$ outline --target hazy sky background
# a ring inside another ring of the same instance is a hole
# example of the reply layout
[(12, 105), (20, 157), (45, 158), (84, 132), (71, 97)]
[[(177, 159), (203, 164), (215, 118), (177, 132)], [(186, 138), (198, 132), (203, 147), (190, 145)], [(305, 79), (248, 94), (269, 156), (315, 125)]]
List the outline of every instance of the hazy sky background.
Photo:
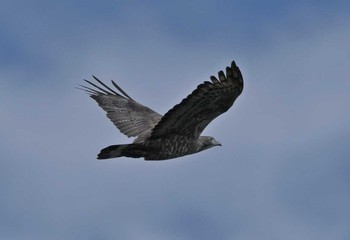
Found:
[[(0, 137), (1, 164), (0, 173), (0, 239), (12, 240), (31, 239), (69, 240), (82, 239), (209, 239), (239, 240), (262, 239), (276, 240), (311, 239), (350, 239), (350, 78), (350, 1), (260, 1), (256, 0), (240, 1), (119, 1), (17, 1), (4, 0), (0, 9), (0, 114), (1, 118)], [(199, 84), (231, 63), (234, 59), (244, 75), (245, 89), (231, 110), (217, 119), (203, 132), (218, 139), (224, 146), (170, 161), (153, 162), (123, 158), (107, 161), (96, 161), (96, 153), (108, 145), (133, 141), (118, 132), (94, 101), (75, 87), (93, 74), (106, 81), (113, 79), (138, 101), (163, 114), (189, 94)]]

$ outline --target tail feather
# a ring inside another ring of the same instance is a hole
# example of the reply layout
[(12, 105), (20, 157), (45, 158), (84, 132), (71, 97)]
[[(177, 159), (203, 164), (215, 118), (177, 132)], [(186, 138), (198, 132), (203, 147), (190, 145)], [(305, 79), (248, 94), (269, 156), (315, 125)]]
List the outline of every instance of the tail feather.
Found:
[(101, 150), (102, 151), (98, 154), (97, 159), (106, 159), (122, 157), (122, 156), (126, 157), (139, 158), (144, 156), (143, 152), (138, 144), (123, 144), (121, 145), (112, 145), (105, 148)]

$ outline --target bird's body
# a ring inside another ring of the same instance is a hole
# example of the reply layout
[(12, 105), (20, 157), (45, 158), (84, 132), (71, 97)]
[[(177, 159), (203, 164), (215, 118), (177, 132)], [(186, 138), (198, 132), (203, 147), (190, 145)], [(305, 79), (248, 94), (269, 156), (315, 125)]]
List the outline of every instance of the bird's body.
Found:
[(163, 160), (175, 158), (196, 153), (205, 150), (210, 147), (217, 145), (217, 146), (221, 145), (220, 143), (215, 141), (212, 137), (202, 136), (195, 141), (191, 139), (177, 135), (175, 135), (164, 139), (160, 138), (155, 139), (151, 139), (141, 143), (137, 143), (121, 145), (113, 145), (103, 149), (99, 155), (99, 159), (106, 159), (111, 158), (118, 157), (122, 155), (126, 157), (138, 158), (142, 157), (146, 160)]
[(138, 158), (142, 157), (146, 160), (163, 160), (175, 158), (199, 152), (215, 146), (220, 146), (222, 145), (211, 136), (200, 136), (205, 127), (215, 118), (229, 109), (243, 90), (243, 78), (238, 67), (232, 62), (231, 67), (226, 67), (226, 77), (222, 70), (218, 73), (219, 79), (211, 75), (211, 82), (207, 81), (200, 85), (186, 98), (180, 103), (176, 105), (163, 116), (149, 108), (142, 105), (137, 102), (125, 93), (116, 83), (111, 81), (119, 93), (109, 87), (95, 77), (94, 78), (101, 86), (86, 80), (84, 80), (96, 89), (82, 86), (99, 105), (107, 112), (107, 116), (116, 126), (120, 131), (129, 137), (137, 137), (132, 144), (113, 145), (101, 150), (98, 159), (106, 159), (119, 157), (123, 156), (127, 157)]

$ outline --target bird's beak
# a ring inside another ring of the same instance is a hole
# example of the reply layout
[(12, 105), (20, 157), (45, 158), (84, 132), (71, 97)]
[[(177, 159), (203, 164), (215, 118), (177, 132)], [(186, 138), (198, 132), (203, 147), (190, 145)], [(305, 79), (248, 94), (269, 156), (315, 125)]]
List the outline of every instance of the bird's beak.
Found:
[(215, 145), (217, 146), (221, 146), (223, 145), (219, 142), (217, 140)]

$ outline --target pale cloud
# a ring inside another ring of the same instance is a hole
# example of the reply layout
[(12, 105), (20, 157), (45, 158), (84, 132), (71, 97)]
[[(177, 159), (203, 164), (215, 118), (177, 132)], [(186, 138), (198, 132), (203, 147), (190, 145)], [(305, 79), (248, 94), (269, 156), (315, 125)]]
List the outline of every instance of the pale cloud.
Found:
[[(347, 63), (349, 59), (349, 18), (342, 15), (320, 28), (314, 22), (316, 32), (297, 32), (277, 27), (271, 30), (263, 43), (246, 38), (233, 32), (219, 33), (220, 39), (210, 38), (196, 44), (176, 37), (163, 27), (166, 19), (157, 9), (150, 7), (139, 16), (133, 6), (128, 6), (122, 15), (117, 17), (125, 26), (104, 20), (90, 21), (72, 37), (73, 32), (66, 23), (32, 13), (28, 13), (39, 26), (44, 26), (43, 19), (59, 28), (60, 32), (49, 31), (47, 43), (41, 31), (26, 39), (27, 44), (19, 43), (29, 54), (28, 61), (33, 61), (30, 66), (26, 64), (1, 65), (4, 79), (0, 93), (2, 123), (1, 132), (2, 168), (0, 190), (3, 197), (1, 201), (1, 237), (8, 239), (17, 239), (25, 236), (29, 239), (75, 239), (79, 238), (170, 239), (216, 238), (229, 239), (345, 239), (350, 214), (347, 204), (350, 197), (347, 170), (350, 113), (348, 109), (350, 83), (348, 79)], [(136, 99), (163, 114), (188, 94), (201, 82), (228, 64), (233, 58), (240, 65), (245, 78), (245, 90), (232, 109), (211, 124), (206, 132), (223, 142), (223, 147), (172, 161), (150, 162), (134, 159), (118, 159), (111, 161), (96, 161), (95, 157), (100, 148), (114, 143), (131, 141), (119, 133), (90, 98), (74, 88), (93, 73), (107, 81), (113, 78)], [(21, 36), (18, 26), (24, 23), (12, 18), (10, 30)], [(147, 28), (138, 24), (140, 19), (146, 22)]]

